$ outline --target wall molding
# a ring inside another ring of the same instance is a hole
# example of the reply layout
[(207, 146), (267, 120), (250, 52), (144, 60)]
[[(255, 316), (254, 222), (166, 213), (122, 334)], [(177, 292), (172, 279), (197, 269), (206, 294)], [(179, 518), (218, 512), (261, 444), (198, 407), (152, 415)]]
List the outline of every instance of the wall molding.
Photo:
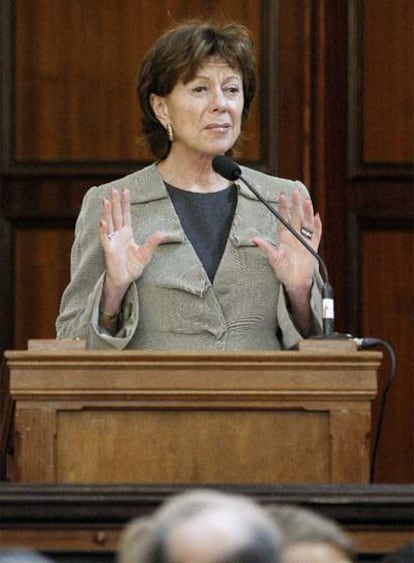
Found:
[(362, 51), (363, 33), (363, 0), (349, 0), (348, 5), (348, 104), (348, 116), (347, 124), (348, 128), (347, 137), (347, 168), (349, 180), (368, 179), (384, 179), (409, 180), (414, 181), (414, 162), (398, 163), (376, 161), (372, 162), (364, 161), (363, 152), (364, 131), (362, 130), (363, 118), (363, 106), (362, 102), (364, 82), (363, 77), (363, 55)]

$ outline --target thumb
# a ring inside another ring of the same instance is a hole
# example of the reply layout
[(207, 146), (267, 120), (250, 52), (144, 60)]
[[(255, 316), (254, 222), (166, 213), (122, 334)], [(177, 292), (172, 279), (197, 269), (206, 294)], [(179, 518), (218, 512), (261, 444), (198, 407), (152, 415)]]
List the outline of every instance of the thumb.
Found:
[(161, 231), (157, 231), (157, 232), (147, 238), (143, 244), (139, 249), (139, 251), (141, 258), (145, 263), (149, 262), (154, 252), (159, 245), (167, 239), (167, 234)]

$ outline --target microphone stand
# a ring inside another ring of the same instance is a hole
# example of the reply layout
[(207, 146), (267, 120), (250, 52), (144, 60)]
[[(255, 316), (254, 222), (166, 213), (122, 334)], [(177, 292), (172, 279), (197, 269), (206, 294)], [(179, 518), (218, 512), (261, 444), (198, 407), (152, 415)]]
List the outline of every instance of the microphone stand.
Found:
[(292, 226), (282, 215), (267, 202), (247, 180), (246, 181), (240, 173), (239, 178), (281, 223), (288, 229), (317, 260), (322, 268), (324, 281), (322, 288), (322, 309), (323, 329), (324, 337), (330, 338), (335, 336), (334, 323), (334, 296), (333, 289), (329, 282), (329, 277), (326, 265), (321, 256), (317, 253), (303, 236), (297, 231)]

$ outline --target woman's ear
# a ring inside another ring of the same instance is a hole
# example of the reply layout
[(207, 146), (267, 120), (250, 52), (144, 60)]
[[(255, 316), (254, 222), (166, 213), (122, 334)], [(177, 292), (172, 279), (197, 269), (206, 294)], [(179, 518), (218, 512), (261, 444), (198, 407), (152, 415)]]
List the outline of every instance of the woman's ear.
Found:
[(169, 122), (169, 118), (168, 109), (165, 97), (154, 94), (150, 94), (150, 103), (154, 113), (156, 117), (164, 127)]

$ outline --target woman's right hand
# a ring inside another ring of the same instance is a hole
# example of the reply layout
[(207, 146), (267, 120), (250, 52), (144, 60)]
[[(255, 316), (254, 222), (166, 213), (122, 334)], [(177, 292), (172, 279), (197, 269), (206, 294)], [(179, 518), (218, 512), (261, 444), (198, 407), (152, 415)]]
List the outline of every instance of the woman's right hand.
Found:
[(139, 278), (150, 261), (153, 253), (158, 246), (165, 238), (165, 233), (158, 232), (148, 237), (141, 247), (135, 242), (131, 223), (130, 200), (129, 190), (125, 189), (120, 195), (119, 190), (112, 188), (110, 200), (105, 198), (103, 202), (103, 210), (99, 228), (99, 235), (105, 258), (106, 274), (101, 302), (101, 309), (110, 312), (119, 311), (124, 297), (131, 283)]

